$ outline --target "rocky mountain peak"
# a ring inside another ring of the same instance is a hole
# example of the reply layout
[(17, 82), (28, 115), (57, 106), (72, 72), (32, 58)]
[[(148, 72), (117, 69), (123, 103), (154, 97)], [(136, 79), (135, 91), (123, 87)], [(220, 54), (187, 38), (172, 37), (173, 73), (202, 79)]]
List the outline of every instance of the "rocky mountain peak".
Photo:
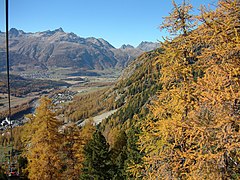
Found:
[(12, 37), (16, 37), (22, 34), (25, 34), (25, 32), (21, 30), (17, 30), (16, 28), (11, 28), (9, 31), (9, 35)]
[(128, 45), (124, 44), (119, 48), (122, 49), (133, 49), (135, 48), (131, 45), (127, 44)]
[(143, 41), (136, 47), (139, 49), (143, 51), (150, 51), (158, 48), (159, 47), (159, 43), (154, 42), (156, 43), (152, 42)]
[(63, 29), (60, 27), (60, 28), (53, 30), (54, 31), (49, 30), (41, 32), (39, 33), (46, 36), (51, 36), (57, 33), (64, 33)]
[(58, 32), (64, 32), (64, 31), (61, 27), (55, 30), (53, 31)]
[(108, 48), (114, 48), (114, 46), (113, 46), (108, 42), (102, 38), (98, 38), (98, 42), (99, 40), (102, 44), (103, 45), (107, 47)]

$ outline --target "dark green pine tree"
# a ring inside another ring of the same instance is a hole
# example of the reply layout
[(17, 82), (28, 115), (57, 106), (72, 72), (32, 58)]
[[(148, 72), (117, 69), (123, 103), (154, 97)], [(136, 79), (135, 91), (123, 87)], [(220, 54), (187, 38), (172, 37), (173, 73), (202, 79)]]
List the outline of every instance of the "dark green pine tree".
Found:
[(126, 146), (124, 146), (120, 152), (117, 157), (114, 161), (114, 168), (115, 166), (113, 180), (124, 180), (128, 177), (126, 177), (125, 166), (125, 162), (127, 158), (127, 153)]
[(123, 131), (119, 131), (121, 132), (117, 135), (116, 140), (114, 144), (112, 150), (111, 148), (111, 153), (112, 161), (114, 165), (114, 173), (113, 180), (122, 180), (126, 179), (125, 164), (125, 162), (127, 158), (127, 137), (125, 132)]
[(85, 179), (94, 180), (105, 180), (112, 179), (113, 175), (112, 165), (110, 157), (109, 149), (109, 145), (106, 141), (105, 137), (102, 135), (100, 131), (96, 131), (93, 135), (93, 139), (91, 140), (85, 145), (84, 150), (85, 159), (83, 167), (83, 172), (79, 179), (81, 179), (87, 180)]
[[(139, 138), (138, 134), (140, 134), (140, 132), (139, 127), (132, 125), (127, 134), (127, 158), (125, 161), (125, 167), (126, 179), (142, 179), (142, 174), (135, 175), (137, 174), (133, 173), (138, 169), (143, 162), (142, 160), (143, 154), (143, 153), (139, 151), (137, 144)], [(140, 171), (139, 169), (138, 171)]]

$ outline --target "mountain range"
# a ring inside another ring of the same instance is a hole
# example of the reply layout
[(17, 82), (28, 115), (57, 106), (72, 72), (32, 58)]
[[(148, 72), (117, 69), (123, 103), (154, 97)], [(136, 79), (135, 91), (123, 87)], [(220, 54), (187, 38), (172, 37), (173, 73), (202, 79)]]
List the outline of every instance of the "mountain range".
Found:
[[(31, 69), (46, 70), (50, 68), (68, 67), (86, 70), (99, 70), (112, 69), (116, 68), (121, 69), (127, 66), (134, 59), (144, 52), (153, 50), (160, 46), (158, 43), (148, 42), (142, 42), (136, 48), (130, 45), (123, 45), (119, 48), (116, 48), (104, 39), (91, 37), (85, 38), (80, 37), (73, 33), (64, 32), (62, 28), (57, 29), (53, 31), (49, 30), (41, 32), (31, 33), (27, 33), (22, 30), (12, 28), (9, 32), (10, 63), (11, 69), (18, 71), (23, 71)], [(4, 59), (6, 55), (5, 48), (5, 33), (0, 31), (0, 53), (1, 59)], [(0, 71), (4, 69), (5, 63), (4, 61), (0, 61)]]

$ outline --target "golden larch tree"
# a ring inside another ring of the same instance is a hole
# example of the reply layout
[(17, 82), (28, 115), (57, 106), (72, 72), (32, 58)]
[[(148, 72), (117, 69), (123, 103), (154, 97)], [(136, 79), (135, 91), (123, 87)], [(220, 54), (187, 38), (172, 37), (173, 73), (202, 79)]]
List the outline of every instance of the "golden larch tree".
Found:
[(219, 1), (217, 9), (208, 12), (202, 8), (202, 14), (198, 17), (202, 22), (198, 28), (187, 32), (183, 25), (187, 20), (181, 21), (181, 17), (193, 17), (188, 15), (184, 16), (179, 16), (180, 12), (189, 12), (182, 10), (186, 4), (178, 6), (173, 2), (174, 8), (173, 13), (167, 18), (167, 22), (163, 26), (171, 29), (170, 33), (179, 31), (183, 32), (178, 37), (166, 41), (162, 47), (164, 51), (158, 57), (155, 61), (161, 65), (161, 76), (160, 80), (163, 84), (163, 89), (158, 93), (158, 98), (151, 107), (154, 117), (153, 119), (148, 118), (142, 124), (142, 134), (139, 142), (140, 148), (145, 154), (144, 160), (145, 162), (145, 179), (172, 179), (176, 178), (197, 179), (210, 179), (239, 178), (239, 159), (240, 139), (239, 128), (240, 124), (239, 113), (240, 65), (239, 56), (240, 52), (239, 39), (240, 26), (239, 21), (239, 1), (233, 0)]
[(30, 179), (42, 180), (42, 179), (46, 180), (51, 179), (59, 179), (60, 175), (61, 166), (60, 155), (60, 150), (59, 150), (61, 142), (61, 135), (59, 132), (59, 127), (62, 123), (56, 119), (56, 115), (53, 111), (53, 106), (50, 99), (43, 97), (40, 101), (40, 105), (36, 110), (36, 114), (30, 117), (29, 122), (24, 126), (23, 139), (25, 146), (24, 155), (28, 160), (27, 170), (29, 174), (28, 175)]

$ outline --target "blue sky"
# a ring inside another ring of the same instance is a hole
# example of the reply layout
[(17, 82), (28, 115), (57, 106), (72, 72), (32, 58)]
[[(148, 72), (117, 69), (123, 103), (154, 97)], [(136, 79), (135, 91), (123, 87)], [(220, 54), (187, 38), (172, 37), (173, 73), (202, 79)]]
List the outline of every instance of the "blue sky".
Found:
[[(118, 48), (123, 44), (129, 44), (136, 46), (142, 41), (151, 41), (155, 42), (161, 39), (162, 36), (166, 36), (164, 32), (160, 32), (158, 28), (162, 21), (162, 17), (167, 16), (172, 8), (171, 4), (171, 0), (9, 0), (9, 27), (12, 27), (23, 30), (26, 32), (35, 32), (49, 30), (53, 30), (62, 27), (65, 32), (73, 32), (81, 37), (90, 37), (103, 38), (109, 42), (114, 46)], [(0, 30), (5, 32), (5, 16), (4, 12), (5, 0), (0, 0)], [(192, 0), (191, 2), (196, 9), (202, 4), (207, 4), (215, 2), (217, 0)], [(181, 3), (181, 0), (176, 0), (177, 3)]]

